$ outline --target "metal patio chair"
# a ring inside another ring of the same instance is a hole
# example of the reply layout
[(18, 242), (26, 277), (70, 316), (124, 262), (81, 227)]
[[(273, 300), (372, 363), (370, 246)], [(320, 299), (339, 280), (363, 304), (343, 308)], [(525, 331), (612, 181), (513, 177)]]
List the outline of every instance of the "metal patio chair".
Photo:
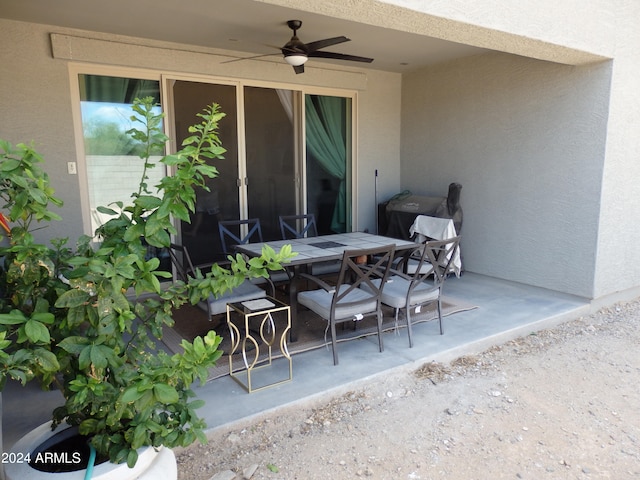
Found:
[[(404, 310), (407, 326), (410, 347), (413, 347), (412, 324), (412, 312), (416, 314), (421, 312), (422, 308), (433, 303), (437, 304), (438, 319), (441, 336), (444, 332), (443, 330), (441, 302), (443, 285), (449, 273), (451, 263), (460, 241), (460, 235), (446, 240), (430, 241), (424, 243), (415, 250), (420, 255), (408, 257), (415, 262), (412, 275), (398, 270), (392, 270), (382, 291), (381, 298), (383, 304), (394, 308), (394, 320), (397, 328), (399, 311)], [(380, 281), (373, 281), (377, 286)]]
[[(368, 249), (350, 250), (344, 252), (338, 278), (337, 284), (333, 286), (328, 284), (316, 276), (304, 274), (302, 276), (320, 287), (319, 289), (299, 292), (297, 296), (298, 303), (306, 307), (327, 321), (327, 329), (331, 329), (331, 336), (334, 364), (338, 364), (336, 324), (359, 321), (366, 317), (376, 316), (380, 352), (383, 352), (381, 296), (395, 251), (395, 246), (392, 244), (387, 246)], [(357, 262), (363, 257), (376, 259), (373, 265), (361, 264)]]

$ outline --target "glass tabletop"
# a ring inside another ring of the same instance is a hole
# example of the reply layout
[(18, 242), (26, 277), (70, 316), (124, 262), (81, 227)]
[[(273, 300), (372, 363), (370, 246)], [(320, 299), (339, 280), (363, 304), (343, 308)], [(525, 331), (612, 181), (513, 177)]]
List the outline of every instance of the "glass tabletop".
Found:
[(237, 302), (228, 303), (236, 311), (246, 314), (251, 314), (264, 311), (269, 311), (277, 309), (287, 308), (289, 306), (277, 299), (268, 296), (262, 298)]

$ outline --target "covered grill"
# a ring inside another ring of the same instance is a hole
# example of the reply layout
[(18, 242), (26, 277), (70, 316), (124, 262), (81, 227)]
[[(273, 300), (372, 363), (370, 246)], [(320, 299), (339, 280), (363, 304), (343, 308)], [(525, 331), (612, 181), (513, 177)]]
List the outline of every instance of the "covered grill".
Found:
[(460, 203), (461, 183), (450, 183), (447, 197), (413, 195), (409, 192), (404, 192), (383, 203), (378, 205), (378, 230), (380, 234), (396, 238), (410, 239), (409, 230), (417, 215), (424, 215), (436, 217), (453, 219), (457, 235), (461, 234), (463, 215)]

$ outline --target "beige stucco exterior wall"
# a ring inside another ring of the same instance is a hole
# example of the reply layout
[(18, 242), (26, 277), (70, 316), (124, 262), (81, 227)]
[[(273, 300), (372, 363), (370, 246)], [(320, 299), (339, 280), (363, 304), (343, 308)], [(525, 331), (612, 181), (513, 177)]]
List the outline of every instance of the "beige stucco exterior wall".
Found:
[(600, 197), (606, 136), (606, 119), (608, 106), (609, 64), (571, 67), (499, 53), (491, 53), (453, 62), (406, 75), (403, 84), (402, 165), (402, 185), (417, 194), (444, 195), (449, 182), (461, 182), (464, 217), (462, 249), (467, 270), (587, 297), (591, 297), (596, 258), (594, 254), (597, 241)]
[(637, 27), (640, 16), (640, 1), (619, 1), (614, 29), (610, 29), (610, 34), (615, 40), (615, 47), (611, 84), (611, 93), (608, 120), (608, 133), (605, 158), (596, 273), (594, 284), (594, 296), (598, 297), (633, 288), (636, 293), (640, 287), (640, 224), (637, 220), (640, 216), (640, 85), (640, 31)]
[[(412, 0), (385, 0), (388, 5), (411, 8), (439, 18), (467, 23), (474, 26), (461, 33), (453, 33), (456, 29), (443, 30), (444, 35), (467, 35), (475, 39), (468, 42), (480, 46), (489, 46), (494, 42), (503, 43), (511, 33), (522, 37), (501, 50), (571, 64), (592, 63), (598, 59), (581, 57), (580, 51), (613, 59), (610, 67), (611, 82), (598, 81), (598, 103), (606, 95), (610, 96), (607, 110), (602, 112), (606, 130), (597, 133), (603, 143), (591, 154), (598, 154), (604, 148), (600, 161), (601, 187), (595, 194), (600, 205), (598, 211), (591, 212), (587, 227), (565, 218), (576, 231), (576, 240), (596, 220), (597, 238), (587, 237), (578, 259), (570, 247), (562, 255), (569, 253), (573, 261), (584, 262), (585, 266), (571, 267), (576, 275), (563, 280), (573, 285), (567, 291), (597, 299), (612, 296), (631, 297), (638, 294), (640, 282), (640, 251), (635, 240), (640, 237), (640, 225), (633, 220), (640, 216), (640, 191), (637, 180), (640, 176), (640, 95), (637, 80), (640, 76), (640, 33), (637, 28), (637, 21), (640, 17), (640, 3), (634, 0), (600, 0), (585, 2), (576, 0), (525, 2), (514, 0), (482, 0), (478, 1), (454, 0), (427, 2)], [(591, 130), (594, 125), (583, 125), (584, 117), (575, 116), (573, 120), (578, 129)], [(597, 166), (592, 164), (592, 168), (579, 172), (587, 182)], [(605, 72), (584, 70), (584, 75), (593, 79)], [(582, 274), (586, 274), (593, 268), (592, 276), (585, 279)], [(411, 174), (403, 167), (403, 179)], [(551, 96), (553, 92), (549, 87), (544, 93)], [(586, 209), (592, 200), (581, 205)], [(568, 51), (556, 46), (566, 47), (575, 51)], [(581, 149), (584, 145), (577, 143), (576, 148)], [(590, 250), (593, 240), (596, 246)]]
[(0, 74), (0, 136), (14, 144), (20, 142), (34, 142), (36, 150), (45, 156), (45, 169), (50, 176), (57, 195), (65, 201), (65, 207), (60, 211), (66, 222), (54, 222), (45, 230), (38, 233), (47, 237), (69, 237), (73, 242), (82, 232), (78, 175), (67, 175), (67, 161), (76, 161), (72, 112), (67, 64), (52, 59), (47, 29), (41, 26), (9, 21), (0, 20), (0, 63), (5, 66)]
[[(383, 72), (373, 72), (368, 74), (369, 80), (367, 89), (359, 93), (358, 134), (358, 155), (359, 159), (358, 172), (358, 222), (357, 229), (376, 232), (376, 220), (375, 215), (376, 193), (378, 201), (386, 200), (398, 192), (401, 187), (400, 153), (401, 113), (401, 93), (402, 77), (398, 74)], [(378, 172), (376, 192), (376, 171)]]
[[(520, 0), (439, 0), (426, 2), (419, 0), (380, 0), (390, 8), (399, 7), (428, 14), (429, 18), (414, 20), (414, 24), (429, 22), (435, 31), (432, 35), (451, 40), (529, 57), (564, 63), (592, 63), (593, 56), (612, 57), (615, 50), (615, 38), (609, 34), (619, 20), (619, 14), (632, 4), (635, 0), (591, 0), (587, 2), (579, 0), (538, 0), (534, 2), (524, 2)], [(457, 28), (451, 28), (456, 22), (465, 26)]]
[(376, 168), (384, 168), (385, 176), (379, 188), (388, 195), (399, 189), (400, 171), (393, 166), (399, 164), (401, 75), (376, 71), (328, 69), (309, 67), (304, 76), (293, 75), (289, 66), (272, 62), (248, 61), (219, 65), (220, 60), (228, 59), (223, 52), (130, 38), (125, 38), (19, 22), (0, 20), (0, 44), (13, 47), (0, 49), (0, 58), (4, 65), (11, 65), (12, 75), (5, 71), (0, 77), (0, 98), (3, 108), (0, 114), (0, 136), (14, 143), (33, 140), (46, 160), (46, 169), (65, 204), (60, 213), (66, 221), (57, 223), (42, 234), (47, 238), (67, 235), (73, 241), (84, 232), (80, 193), (82, 176), (67, 174), (67, 161), (76, 161), (75, 134), (73, 127), (72, 103), (68, 63), (144, 69), (155, 74), (166, 73), (198, 79), (217, 78), (255, 80), (272, 86), (304, 84), (325, 93), (337, 90), (356, 92), (357, 105), (361, 112), (357, 125), (356, 144), (359, 162), (355, 171), (355, 228), (373, 230), (375, 226), (373, 208), (373, 173)]

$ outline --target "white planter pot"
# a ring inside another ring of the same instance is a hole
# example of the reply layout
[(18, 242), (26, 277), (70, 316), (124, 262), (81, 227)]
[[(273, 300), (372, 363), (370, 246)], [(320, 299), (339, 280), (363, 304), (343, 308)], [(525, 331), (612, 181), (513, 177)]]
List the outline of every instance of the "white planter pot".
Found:
[[(107, 462), (94, 466), (92, 480), (177, 480), (177, 463), (173, 451), (167, 448), (154, 449), (149, 446), (138, 451), (139, 456), (136, 465), (131, 469), (125, 464), (115, 464)], [(6, 458), (5, 469), (6, 480), (84, 480), (85, 470), (60, 473), (50, 473), (37, 470), (31, 467), (24, 459), (27, 454), (33, 456), (33, 452), (43, 443), (55, 435), (70, 427), (61, 427), (51, 432), (51, 423), (49, 422), (36, 428), (23, 437), (15, 444)], [(73, 462), (73, 456), (68, 459)]]

